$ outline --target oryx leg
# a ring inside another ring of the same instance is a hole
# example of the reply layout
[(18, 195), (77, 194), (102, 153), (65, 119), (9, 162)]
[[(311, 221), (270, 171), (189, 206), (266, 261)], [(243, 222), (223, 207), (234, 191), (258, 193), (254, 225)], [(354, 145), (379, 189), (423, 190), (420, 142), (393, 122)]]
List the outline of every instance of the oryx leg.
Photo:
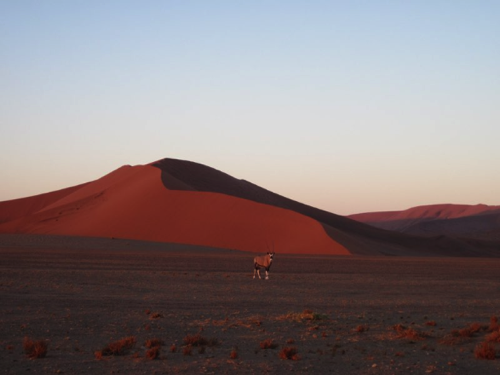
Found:
[(265, 271), (265, 279), (268, 280), (269, 279), (268, 268), (266, 268)]
[(255, 274), (257, 274), (260, 280), (261, 278), (260, 271), (260, 267), (256, 262), (255, 264), (254, 273), (254, 277), (253, 277), (255, 280)]

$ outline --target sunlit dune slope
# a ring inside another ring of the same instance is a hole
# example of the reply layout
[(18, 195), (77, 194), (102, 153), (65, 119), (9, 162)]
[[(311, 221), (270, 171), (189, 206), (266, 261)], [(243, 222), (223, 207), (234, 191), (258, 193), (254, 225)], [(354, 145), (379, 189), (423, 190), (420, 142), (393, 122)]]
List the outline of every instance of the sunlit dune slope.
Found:
[(260, 252), (273, 247), (278, 251), (290, 253), (350, 254), (344, 247), (329, 237), (318, 222), (306, 216), (287, 210), (217, 193), (168, 190), (162, 183), (160, 170), (152, 166), (125, 166), (98, 180), (62, 195), (59, 200), (47, 200), (38, 211), (1, 225), (0, 232), (14, 232), (125, 238), (141, 240), (182, 243)]
[(294, 201), (269, 191), (244, 180), (240, 180), (202, 164), (172, 159), (164, 159), (144, 166), (124, 166), (96, 181), (48, 194), (0, 203), (0, 233), (28, 233), (121, 238), (150, 241), (181, 243), (205, 246), (261, 252), (273, 247), (277, 252), (303, 254), (338, 254), (420, 256), (499, 256), (499, 243), (459, 238), (453, 234), (427, 237), (384, 230)]
[(82, 188), (85, 184), (52, 192), (38, 195), (30, 197), (0, 202), (0, 225), (3, 223), (34, 214), (47, 206), (62, 199), (66, 196)]

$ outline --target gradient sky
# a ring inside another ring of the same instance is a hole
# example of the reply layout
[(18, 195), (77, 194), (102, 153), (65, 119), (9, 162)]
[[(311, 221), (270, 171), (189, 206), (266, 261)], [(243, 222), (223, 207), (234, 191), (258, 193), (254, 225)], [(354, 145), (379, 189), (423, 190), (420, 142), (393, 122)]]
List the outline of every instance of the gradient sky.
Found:
[(338, 214), (404, 209), (417, 205), (439, 203), (500, 204), (500, 1), (402, 1), (112, 1), (0, 0), (0, 201), (38, 194), (94, 180), (125, 164), (146, 164), (168, 156), (203, 163), (291, 198)]

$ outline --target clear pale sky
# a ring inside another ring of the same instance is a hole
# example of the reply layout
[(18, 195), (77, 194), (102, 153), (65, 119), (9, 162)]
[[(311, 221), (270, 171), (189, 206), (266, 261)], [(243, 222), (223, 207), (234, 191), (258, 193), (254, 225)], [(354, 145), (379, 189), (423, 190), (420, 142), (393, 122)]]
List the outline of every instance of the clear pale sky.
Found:
[(125, 164), (146, 164), (168, 156), (203, 163), (291, 198), (339, 214), (404, 209), (417, 205), (439, 203), (500, 204), (500, 1), (292, 1), (112, 1), (0, 0), (0, 201), (34, 195), (94, 180)]

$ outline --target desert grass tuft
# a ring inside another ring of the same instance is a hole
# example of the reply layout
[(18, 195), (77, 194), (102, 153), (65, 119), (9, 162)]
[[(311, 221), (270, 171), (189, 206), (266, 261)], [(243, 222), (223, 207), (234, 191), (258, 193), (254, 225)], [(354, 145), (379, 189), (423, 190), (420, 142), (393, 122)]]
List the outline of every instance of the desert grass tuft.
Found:
[(263, 349), (274, 349), (278, 347), (279, 346), (275, 343), (274, 343), (272, 339), (267, 339), (261, 342), (260, 343), (260, 348)]
[(113, 342), (109, 344), (104, 348), (103, 348), (101, 352), (103, 356), (111, 356), (111, 355), (115, 356), (124, 355), (128, 353), (131, 348), (135, 345), (136, 341), (135, 336), (130, 336), (117, 341)]
[(164, 343), (162, 340), (157, 338), (152, 338), (154, 339), (148, 339), (145, 344), (146, 348), (149, 348), (146, 352), (146, 358), (153, 360), (159, 357), (159, 355), (161, 348)]
[(311, 310), (310, 309), (306, 309), (301, 313), (290, 313), (283, 315), (280, 316), (276, 319), (281, 320), (287, 320), (299, 322), (310, 321), (317, 321), (324, 320), (328, 319), (328, 315), (315, 313)]
[(369, 330), (369, 327), (365, 325), (358, 325), (356, 328), (356, 332), (361, 333), (362, 333)]
[(491, 316), (490, 320), (490, 324), (488, 330), (491, 332), (499, 330), (498, 319), (496, 316)]
[(280, 351), (279, 356), (280, 358), (286, 360), (298, 360), (299, 358), (298, 353), (296, 347), (285, 347)]
[(500, 343), (500, 331), (494, 331), (486, 337), (486, 341), (489, 342), (493, 342)]
[(198, 347), (199, 346), (207, 346), (211, 347), (216, 346), (219, 344), (218, 340), (214, 338), (208, 339), (205, 338), (199, 334), (191, 335), (188, 334), (184, 339), (184, 344)]
[(426, 335), (426, 334), (419, 332), (412, 328), (407, 328), (400, 324), (396, 324), (398, 325), (393, 326), (393, 328), (398, 334), (398, 338), (408, 339), (412, 341), (416, 341), (425, 339)]
[(479, 323), (473, 323), (468, 326), (468, 327), (462, 329), (456, 330), (458, 329), (452, 330), (451, 335), (456, 337), (460, 337), (469, 338), (474, 336), (474, 334), (480, 331), (482, 327)]
[(236, 350), (232, 350), (230, 354), (230, 358), (233, 359), (237, 359), (238, 357), (238, 352)]
[(157, 338), (152, 338), (154, 339), (148, 339), (145, 344), (145, 345), (147, 348), (160, 347), (164, 345), (164, 343), (162, 340)]
[(170, 352), (173, 353), (177, 352), (177, 346), (174, 344), (172, 344), (170, 348)]
[(183, 355), (186, 356), (191, 356), (192, 354), (192, 347), (193, 346), (189, 345), (183, 348)]
[(150, 320), (154, 320), (158, 319), (163, 318), (163, 315), (157, 312), (153, 312), (155, 313), (151, 313), (149, 317)]
[(496, 353), (494, 345), (488, 342), (483, 342), (476, 347), (474, 351), (475, 358), (479, 359), (483, 359), (494, 360), (496, 356)]
[(146, 358), (153, 360), (158, 358), (160, 352), (161, 346), (156, 346), (152, 347), (146, 351)]
[(26, 355), (30, 358), (42, 358), (46, 357), (48, 347), (47, 343), (43, 340), (35, 341), (29, 338), (30, 337), (26, 337), (24, 338), (23, 347)]

